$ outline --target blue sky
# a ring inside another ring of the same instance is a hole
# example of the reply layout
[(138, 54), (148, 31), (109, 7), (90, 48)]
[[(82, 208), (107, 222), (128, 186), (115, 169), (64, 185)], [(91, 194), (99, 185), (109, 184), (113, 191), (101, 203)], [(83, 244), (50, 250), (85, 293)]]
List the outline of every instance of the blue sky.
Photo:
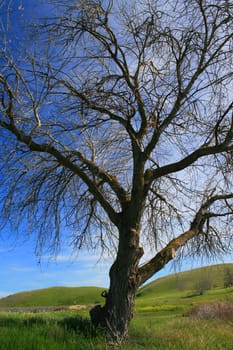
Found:
[(99, 260), (99, 256), (90, 251), (80, 252), (77, 257), (66, 251), (59, 254), (55, 260), (47, 255), (42, 256), (39, 263), (34, 253), (35, 243), (31, 240), (23, 243), (21, 242), (14, 243), (9, 240), (4, 241), (0, 240), (0, 297), (21, 291), (30, 290), (54, 286), (99, 286), (108, 287), (108, 270), (112, 260), (106, 257)]
[[(22, 242), (9, 238), (5, 240), (0, 239), (0, 298), (21, 291), (31, 290), (55, 286), (97, 286), (107, 288), (109, 284), (108, 272), (112, 262), (113, 258), (106, 256), (100, 259), (100, 255), (91, 251), (81, 251), (77, 254), (73, 254), (67, 250), (61, 252), (57, 255), (56, 259), (52, 258), (48, 255), (42, 255), (39, 263), (34, 253), (35, 247), (35, 243), (32, 239)], [(155, 276), (158, 277), (173, 271), (169, 266)]]

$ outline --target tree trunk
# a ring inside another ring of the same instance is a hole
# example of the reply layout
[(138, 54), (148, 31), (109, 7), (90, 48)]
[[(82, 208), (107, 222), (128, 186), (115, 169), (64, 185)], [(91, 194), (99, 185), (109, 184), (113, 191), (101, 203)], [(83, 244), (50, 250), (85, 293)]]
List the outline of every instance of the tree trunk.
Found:
[(118, 252), (116, 260), (110, 270), (110, 288), (108, 293), (106, 293), (106, 302), (103, 307), (97, 306), (91, 310), (90, 315), (93, 323), (101, 326), (106, 329), (109, 342), (116, 344), (120, 342), (127, 337), (129, 325), (134, 313), (135, 294), (140, 284), (138, 273), (139, 260), (143, 254), (143, 249), (139, 247), (139, 236), (137, 231), (132, 229), (121, 235), (122, 239), (120, 240)]

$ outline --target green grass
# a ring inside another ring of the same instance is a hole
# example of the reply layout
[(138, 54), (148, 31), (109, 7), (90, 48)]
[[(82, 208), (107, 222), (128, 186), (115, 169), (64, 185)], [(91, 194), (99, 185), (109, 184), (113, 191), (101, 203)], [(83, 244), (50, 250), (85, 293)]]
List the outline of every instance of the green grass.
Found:
[(82, 318), (70, 312), (68, 313), (61, 312), (56, 314), (50, 313), (36, 315), (30, 314), (16, 314), (0, 313), (0, 350), (11, 350), (53, 350), (93, 349), (105, 349), (102, 348), (105, 341), (103, 335), (94, 330), (90, 322), (87, 318)]
[[(96, 350), (113, 349), (107, 345), (102, 333), (93, 329), (88, 319), (70, 311), (70, 312), (49, 313), (36, 315), (28, 314), (14, 314), (0, 313), (0, 350), (63, 350)], [(149, 312), (146, 314), (137, 314), (131, 325), (129, 337), (128, 341), (119, 348), (122, 350), (135, 350), (139, 349), (154, 350), (232, 350), (233, 346), (233, 327), (231, 323), (223, 322), (219, 320), (200, 320), (170, 314), (165, 316), (157, 315), (156, 312)]]
[(218, 321), (211, 321), (192, 319), (180, 316), (172, 316), (172, 313), (168, 316), (158, 316), (151, 313), (142, 317), (136, 317), (131, 328), (131, 337), (132, 349), (140, 349), (182, 350), (221, 350), (232, 350), (233, 342), (233, 338), (232, 325)]

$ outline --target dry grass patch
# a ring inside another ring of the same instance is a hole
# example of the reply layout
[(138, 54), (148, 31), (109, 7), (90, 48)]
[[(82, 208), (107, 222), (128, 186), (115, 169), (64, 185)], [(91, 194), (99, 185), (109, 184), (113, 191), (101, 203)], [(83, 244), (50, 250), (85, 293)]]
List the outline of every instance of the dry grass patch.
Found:
[(219, 319), (221, 320), (233, 322), (233, 302), (214, 302), (210, 303), (205, 303), (197, 305), (186, 312), (185, 316), (189, 316), (194, 317), (201, 319)]

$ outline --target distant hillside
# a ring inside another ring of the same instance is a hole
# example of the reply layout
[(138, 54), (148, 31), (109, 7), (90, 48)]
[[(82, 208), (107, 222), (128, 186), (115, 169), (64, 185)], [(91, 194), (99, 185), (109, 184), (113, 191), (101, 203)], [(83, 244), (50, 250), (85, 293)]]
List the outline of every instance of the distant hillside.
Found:
[[(195, 285), (203, 278), (211, 281), (211, 290), (206, 296), (211, 300), (228, 297), (233, 298), (233, 288), (223, 288), (224, 284), (224, 275), (227, 268), (233, 272), (233, 264), (220, 264), (191, 270), (170, 275), (158, 279), (146, 285), (137, 292), (136, 304), (140, 308), (149, 305), (164, 305), (168, 304), (172, 305), (184, 303), (193, 302), (190, 298), (195, 298), (195, 302), (198, 302), (198, 298), (195, 295)], [(26, 307), (49, 306), (85, 305), (103, 303), (104, 299), (100, 296), (104, 288), (92, 287), (52, 287), (43, 289), (19, 293), (0, 299), (0, 307)], [(200, 301), (204, 300), (201, 297)]]
[(103, 303), (103, 299), (100, 295), (104, 288), (92, 287), (53, 287), (49, 288), (17, 293), (4, 298), (0, 299), (0, 307), (21, 307), (44, 306), (51, 306), (74, 305), (83, 305), (99, 303)]
[(139, 290), (137, 297), (141, 299), (146, 299), (153, 298), (157, 298), (169, 296), (169, 297), (179, 295), (179, 296), (184, 295), (190, 294), (195, 291), (195, 287), (200, 280), (207, 279), (211, 282), (211, 289), (224, 288), (224, 275), (227, 268), (229, 268), (233, 274), (233, 264), (219, 264), (200, 268), (174, 274), (162, 277), (148, 284)]

